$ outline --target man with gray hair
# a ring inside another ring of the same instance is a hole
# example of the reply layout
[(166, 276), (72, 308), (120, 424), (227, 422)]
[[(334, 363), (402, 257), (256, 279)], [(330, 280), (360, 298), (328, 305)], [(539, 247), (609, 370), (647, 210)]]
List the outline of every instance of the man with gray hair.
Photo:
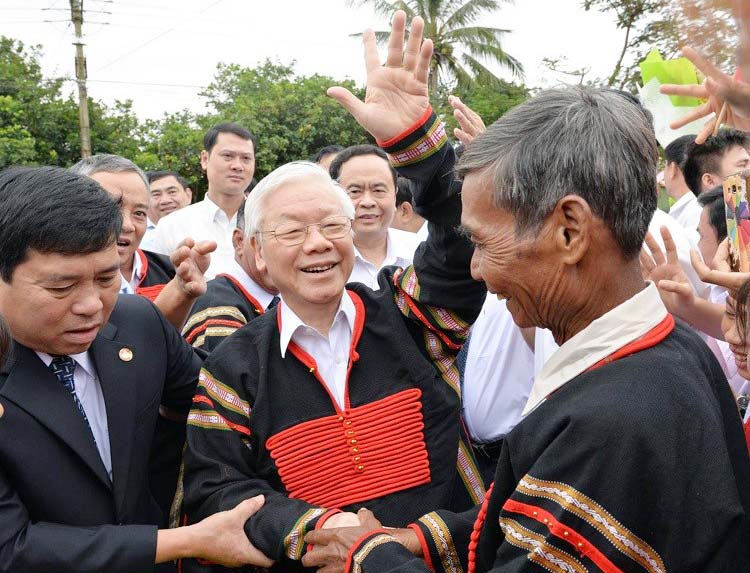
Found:
[[(463, 177), (461, 226), (475, 246), (471, 274), (504, 300), (517, 325), (549, 328), (561, 346), (535, 380), (521, 422), (505, 436), (493, 484), (483, 504), (462, 515), (440, 510), (422, 517), (405, 530), (383, 530), (372, 512), (360, 511), (361, 527), (308, 533), (304, 541), (315, 545), (303, 564), (334, 570), (346, 559), (345, 571), (582, 571), (713, 572), (746, 569), (750, 527), (750, 462), (737, 408), (720, 367), (699, 336), (668, 314), (655, 286), (641, 279), (638, 256), (656, 205), (655, 177), (658, 154), (650, 124), (635, 104), (609, 89), (570, 88), (545, 91), (507, 113), (467, 147), (457, 169)], [(367, 104), (338, 88), (332, 93), (380, 142), (409, 131), (429, 109), (426, 90), (399, 71), (402, 45), (391, 41), (386, 68), (373, 65), (377, 53), (372, 33), (366, 33)], [(409, 46), (402, 67), (413, 65), (414, 53)]]

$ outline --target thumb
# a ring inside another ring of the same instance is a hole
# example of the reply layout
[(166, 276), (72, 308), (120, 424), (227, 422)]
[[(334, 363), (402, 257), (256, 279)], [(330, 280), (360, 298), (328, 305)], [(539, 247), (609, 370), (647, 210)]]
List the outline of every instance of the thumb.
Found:
[(373, 513), (369, 510), (365, 508), (361, 508), (357, 513), (361, 526), (362, 526), (368, 529), (376, 529), (381, 527), (381, 523), (376, 519)]
[(198, 253), (203, 254), (209, 254), (217, 249), (217, 245), (216, 241), (201, 241), (196, 244), (194, 248)]
[(243, 501), (236, 506), (234, 511), (238, 512), (241, 518), (245, 521), (253, 515), (263, 506), (265, 499), (263, 495), (260, 495)]
[(347, 89), (339, 86), (329, 87), (326, 93), (341, 104), (355, 119), (359, 120), (364, 111), (365, 104), (355, 96)]
[(658, 284), (658, 288), (665, 291), (676, 294), (680, 296), (685, 297), (690, 296), (693, 292), (691, 285), (688, 284), (670, 280), (661, 280)]

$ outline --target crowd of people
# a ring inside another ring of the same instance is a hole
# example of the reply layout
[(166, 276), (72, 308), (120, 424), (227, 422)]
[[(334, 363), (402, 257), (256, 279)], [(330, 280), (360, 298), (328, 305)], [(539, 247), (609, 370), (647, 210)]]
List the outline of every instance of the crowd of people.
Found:
[(381, 66), (373, 32), (364, 33), (367, 88), (364, 102), (340, 86), (328, 89), (378, 145), (330, 146), (255, 180), (255, 154), (263, 142), (238, 123), (219, 123), (207, 131), (200, 157), (209, 187), (199, 202), (179, 172), (144, 172), (126, 157), (98, 154), (67, 169), (13, 167), (0, 173), (0, 573), (216, 572), (239, 566), (246, 570), (348, 572), (701, 572), (750, 571), (750, 316), (750, 274), (731, 271), (722, 181), (750, 167), (750, 89), (688, 49), (685, 53), (709, 78), (700, 86), (661, 86), (665, 93), (699, 96), (707, 101), (677, 124), (708, 116), (707, 128), (664, 145), (663, 185), (673, 201), (669, 214), (656, 208), (659, 151), (650, 114), (631, 94), (613, 89), (572, 87), (544, 90), (488, 126), (458, 98), (449, 98), (458, 122), (454, 145), (430, 105), (427, 86), (433, 47), (416, 17), (406, 38), (406, 15), (399, 11), (393, 19), (386, 63)]

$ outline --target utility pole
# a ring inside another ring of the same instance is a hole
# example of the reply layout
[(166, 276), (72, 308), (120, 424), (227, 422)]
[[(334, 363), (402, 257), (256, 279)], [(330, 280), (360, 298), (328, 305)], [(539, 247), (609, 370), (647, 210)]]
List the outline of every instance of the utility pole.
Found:
[(75, 69), (79, 95), (79, 115), (81, 150), (81, 157), (86, 158), (91, 156), (91, 149), (88, 104), (86, 81), (87, 75), (86, 64), (86, 60), (83, 53), (82, 30), (83, 18), (83, 0), (70, 0), (71, 18), (75, 28), (76, 48)]

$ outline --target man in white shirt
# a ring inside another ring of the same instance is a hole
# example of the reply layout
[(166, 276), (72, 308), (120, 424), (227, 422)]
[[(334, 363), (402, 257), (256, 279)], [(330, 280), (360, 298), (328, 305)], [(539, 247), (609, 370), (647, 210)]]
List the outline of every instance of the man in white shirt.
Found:
[(168, 215), (159, 221), (152, 243), (154, 251), (166, 255), (171, 254), (185, 237), (189, 236), (197, 241), (208, 240), (216, 241), (218, 246), (211, 259), (211, 264), (206, 274), (209, 279), (231, 267), (234, 257), (232, 234), (236, 224), (236, 215), (245, 198), (244, 191), (252, 180), (255, 169), (255, 156), (257, 149), (255, 138), (249, 131), (235, 123), (222, 123), (212, 127), (204, 136), (204, 149), (201, 153), (201, 166), (205, 170), (208, 181), (208, 189), (203, 200)]
[(669, 215), (678, 221), (689, 233), (695, 234), (700, 216), (701, 208), (697, 203), (696, 196), (687, 185), (682, 169), (686, 159), (689, 146), (695, 140), (695, 135), (686, 135), (676, 139), (664, 148), (666, 163), (664, 171), (664, 182), (668, 195), (675, 201), (669, 210)]
[(354, 232), (355, 261), (349, 281), (363, 283), (376, 290), (380, 288), (377, 282), (377, 275), (383, 267), (391, 265), (405, 267), (411, 263), (419, 240), (414, 234), (391, 227), (396, 211), (396, 193), (397, 175), (383, 150), (370, 144), (348, 147), (339, 153), (331, 164), (330, 171), (331, 177), (339, 182), (347, 192), (355, 207), (355, 217), (352, 227)]

